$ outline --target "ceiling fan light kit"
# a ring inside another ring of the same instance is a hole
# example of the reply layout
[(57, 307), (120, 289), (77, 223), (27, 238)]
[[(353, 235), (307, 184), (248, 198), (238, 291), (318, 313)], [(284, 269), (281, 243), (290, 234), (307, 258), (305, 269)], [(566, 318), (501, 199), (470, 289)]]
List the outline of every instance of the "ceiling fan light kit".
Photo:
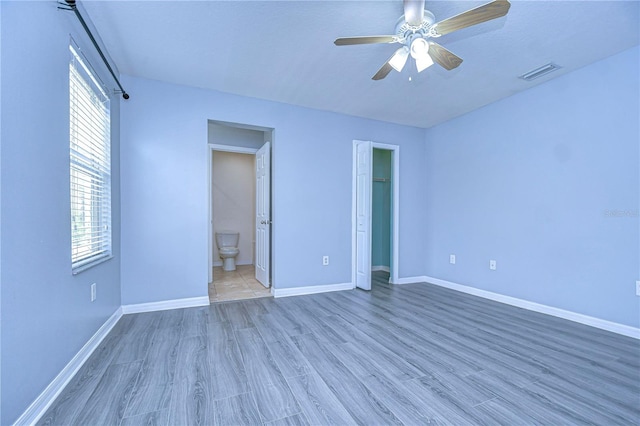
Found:
[(420, 72), (432, 65), (433, 65), (433, 61), (428, 53), (429, 49), (429, 44), (425, 39), (420, 37), (416, 37), (411, 43), (411, 56), (415, 59), (417, 71)]
[(405, 65), (407, 61), (409, 54), (409, 47), (403, 46), (397, 50), (389, 61), (389, 65), (394, 69), (399, 72), (401, 72)]
[(504, 16), (509, 12), (510, 4), (508, 0), (496, 0), (436, 23), (434, 14), (424, 8), (424, 0), (404, 0), (404, 15), (400, 17), (396, 25), (394, 35), (350, 37), (338, 38), (333, 42), (338, 46), (362, 44), (399, 43), (404, 45), (394, 53), (371, 79), (380, 80), (386, 77), (392, 69), (401, 72), (410, 54), (415, 61), (419, 73), (430, 66), (435, 62), (449, 71), (459, 66), (463, 60), (442, 46), (428, 39), (437, 38), (452, 32)]

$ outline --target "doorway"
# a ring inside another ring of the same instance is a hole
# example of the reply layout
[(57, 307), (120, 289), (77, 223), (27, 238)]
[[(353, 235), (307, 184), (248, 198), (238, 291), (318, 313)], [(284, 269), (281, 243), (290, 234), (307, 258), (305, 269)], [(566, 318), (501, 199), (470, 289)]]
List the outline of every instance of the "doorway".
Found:
[[(210, 302), (214, 302), (271, 296), (271, 206), (271, 142), (274, 130), (225, 122), (209, 121), (208, 149), (209, 153), (209, 265), (208, 277)], [(218, 245), (223, 244), (221, 235), (232, 236), (229, 242), (234, 240), (233, 235), (237, 237), (236, 254), (231, 261), (221, 258)]]
[(380, 279), (380, 275), (388, 276), (388, 282), (393, 284), (398, 282), (399, 245), (398, 225), (399, 219), (399, 146), (366, 141), (353, 141), (353, 194), (352, 209), (353, 213), (352, 238), (352, 278), (355, 287), (371, 290), (372, 272), (376, 272), (376, 279)]
[(372, 162), (371, 235), (371, 259), (372, 283), (389, 282), (391, 263), (391, 249), (392, 245), (391, 236), (392, 232), (391, 221), (393, 215), (391, 202), (392, 190), (392, 151), (377, 148), (373, 148)]

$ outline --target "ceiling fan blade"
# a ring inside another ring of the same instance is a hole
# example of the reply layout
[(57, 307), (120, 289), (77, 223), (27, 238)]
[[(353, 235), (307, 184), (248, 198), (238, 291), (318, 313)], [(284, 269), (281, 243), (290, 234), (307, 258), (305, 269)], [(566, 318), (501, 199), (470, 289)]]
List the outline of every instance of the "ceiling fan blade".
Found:
[(422, 23), (423, 19), (424, 12), (424, 8), (425, 0), (404, 0), (404, 16), (406, 22), (413, 26), (418, 26)]
[(506, 15), (511, 5), (508, 0), (496, 0), (491, 2), (434, 24), (434, 29), (439, 35), (443, 35), (471, 26), (485, 22)]
[(431, 41), (429, 44), (429, 48), (428, 53), (434, 61), (447, 70), (451, 70), (459, 66), (463, 61), (462, 59), (448, 50), (442, 46), (436, 43)]
[(369, 36), (349, 37), (337, 38), (333, 43), (338, 46), (349, 45), (367, 44), (390, 43), (394, 43), (398, 42), (398, 38), (396, 36), (388, 35), (384, 35), (380, 36)]
[(372, 80), (381, 80), (385, 78), (393, 69), (393, 68), (390, 64), (390, 62), (393, 57), (393, 55), (388, 61), (383, 64), (383, 65), (378, 71), (372, 78)]

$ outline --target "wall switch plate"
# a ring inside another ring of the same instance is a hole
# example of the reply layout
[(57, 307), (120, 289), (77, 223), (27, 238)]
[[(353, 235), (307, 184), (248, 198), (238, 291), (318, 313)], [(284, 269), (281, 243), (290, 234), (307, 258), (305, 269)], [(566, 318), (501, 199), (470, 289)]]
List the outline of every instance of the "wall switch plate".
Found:
[(456, 258), (455, 254), (451, 254), (450, 257), (449, 262), (450, 260), (450, 264), (455, 264), (456, 262)]
[(640, 296), (640, 280), (636, 281), (636, 295), (639, 296)]
[(91, 302), (95, 301), (96, 299), (96, 283), (92, 283), (91, 286)]
[(329, 265), (329, 256), (323, 256), (322, 261), (323, 266), (325, 266)]
[(496, 270), (497, 268), (497, 264), (496, 260), (490, 260), (489, 265), (490, 270)]

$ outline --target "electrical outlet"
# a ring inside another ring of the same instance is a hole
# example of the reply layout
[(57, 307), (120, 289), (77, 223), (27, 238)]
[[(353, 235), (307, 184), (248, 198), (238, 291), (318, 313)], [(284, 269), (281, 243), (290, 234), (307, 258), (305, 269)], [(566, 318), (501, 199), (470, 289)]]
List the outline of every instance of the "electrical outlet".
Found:
[(97, 296), (96, 293), (96, 283), (92, 283), (91, 286), (91, 302), (95, 301)]
[(640, 280), (636, 281), (636, 295), (639, 296), (640, 296)]
[(325, 266), (329, 265), (329, 256), (323, 256), (322, 261), (323, 266)]
[(496, 270), (497, 268), (497, 262), (494, 260), (490, 260), (489, 266), (490, 270)]
[(450, 264), (455, 264), (456, 262), (456, 258), (455, 254), (451, 254), (450, 257), (449, 262), (450, 260)]

